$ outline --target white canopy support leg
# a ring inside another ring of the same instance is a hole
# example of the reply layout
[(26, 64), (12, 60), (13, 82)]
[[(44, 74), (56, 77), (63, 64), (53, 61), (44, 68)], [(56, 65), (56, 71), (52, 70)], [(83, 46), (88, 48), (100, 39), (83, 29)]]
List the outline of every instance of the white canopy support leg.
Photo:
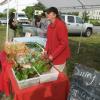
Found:
[(14, 0), (16, 1), (16, 20), (17, 22), (18, 10), (18, 0)]
[[(80, 53), (81, 43), (82, 39), (81, 41), (82, 37), (83, 29), (83, 24), (81, 28), (81, 33), (78, 45), (77, 55), (78, 54)], [(82, 0), (76, 0), (81, 4), (83, 11), (84, 9), (83, 14), (85, 11), (85, 5), (80, 1)], [(83, 17), (84, 19), (84, 14)]]
[(6, 35), (6, 41), (8, 41), (9, 29), (9, 22), (8, 24), (9, 20), (9, 0), (7, 0), (8, 4), (7, 13), (7, 22)]
[(80, 38), (79, 40), (77, 53), (78, 55), (80, 52), (81, 45), (82, 39), (81, 41), (82, 37), (83, 29), (83, 25), (82, 25)]

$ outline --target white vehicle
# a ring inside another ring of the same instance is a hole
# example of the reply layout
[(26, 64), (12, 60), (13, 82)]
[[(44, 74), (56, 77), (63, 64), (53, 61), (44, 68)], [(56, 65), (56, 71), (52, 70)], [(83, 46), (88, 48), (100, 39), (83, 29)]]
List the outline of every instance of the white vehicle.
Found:
[(20, 13), (15, 13), (16, 18), (18, 22), (18, 23), (27, 24), (29, 23), (29, 19), (28, 18), (25, 14), (26, 13), (22, 12)]
[(7, 24), (7, 19), (5, 18), (1, 18), (0, 20), (0, 24)]
[(73, 34), (71, 33), (76, 34), (81, 34), (82, 32), (82, 35), (89, 37), (93, 32), (93, 25), (89, 23), (84, 23), (84, 21), (82, 20), (83, 19), (78, 16), (72, 15), (68, 15), (62, 14), (61, 17), (65, 22), (67, 24), (68, 30), (69, 35), (70, 33)]

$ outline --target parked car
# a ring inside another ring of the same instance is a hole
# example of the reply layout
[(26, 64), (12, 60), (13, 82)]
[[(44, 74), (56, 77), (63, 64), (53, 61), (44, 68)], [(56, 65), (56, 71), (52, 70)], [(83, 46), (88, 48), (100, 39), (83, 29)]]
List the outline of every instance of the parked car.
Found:
[(78, 17), (80, 16), (70, 15), (62, 14), (61, 17), (63, 19), (67, 25), (69, 34), (72, 34), (77, 35), (75, 34), (79, 34), (83, 33), (81, 34), (87, 37), (91, 36), (91, 35), (93, 32), (93, 25), (89, 23), (83, 23), (85, 22), (81, 19), (83, 18)]
[(15, 13), (15, 18), (17, 19), (18, 23), (24, 24), (28, 24), (29, 23), (29, 19), (28, 18), (24, 12), (18, 12), (20, 13)]
[(5, 18), (1, 18), (0, 20), (0, 24), (7, 24), (7, 19)]

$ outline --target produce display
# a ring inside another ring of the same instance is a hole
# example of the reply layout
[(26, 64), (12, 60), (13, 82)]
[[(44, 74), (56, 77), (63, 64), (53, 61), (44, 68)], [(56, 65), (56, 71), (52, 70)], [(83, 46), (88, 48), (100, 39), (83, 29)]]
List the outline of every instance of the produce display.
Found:
[(43, 73), (47, 73), (50, 69), (52, 67), (52, 63), (47, 59), (41, 57), (41, 53), (43, 49), (43, 46), (39, 45), (41, 44), (35, 43), (28, 43), (26, 44), (9, 44), (5, 50), (7, 52), (8, 58), (9, 60), (13, 60), (14, 64), (13, 68), (15, 75), (19, 81), (24, 80), (31, 78), (36, 77)]
[(5, 43), (4, 49), (7, 54), (7, 55), (14, 56), (17, 54), (25, 53), (29, 52), (29, 50), (25, 44), (26, 43), (16, 43), (12, 42), (9, 42)]

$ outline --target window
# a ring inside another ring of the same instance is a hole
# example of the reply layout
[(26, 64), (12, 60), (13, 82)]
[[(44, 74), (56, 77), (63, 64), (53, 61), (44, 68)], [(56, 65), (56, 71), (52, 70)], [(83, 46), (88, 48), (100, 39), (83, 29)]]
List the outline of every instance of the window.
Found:
[(74, 17), (72, 16), (68, 16), (68, 22), (73, 23), (74, 23)]
[(18, 14), (18, 17), (27, 17), (23, 14)]
[(65, 20), (65, 16), (61, 16), (61, 18), (64, 22)]
[(83, 21), (80, 17), (76, 17), (76, 23), (83, 23)]

